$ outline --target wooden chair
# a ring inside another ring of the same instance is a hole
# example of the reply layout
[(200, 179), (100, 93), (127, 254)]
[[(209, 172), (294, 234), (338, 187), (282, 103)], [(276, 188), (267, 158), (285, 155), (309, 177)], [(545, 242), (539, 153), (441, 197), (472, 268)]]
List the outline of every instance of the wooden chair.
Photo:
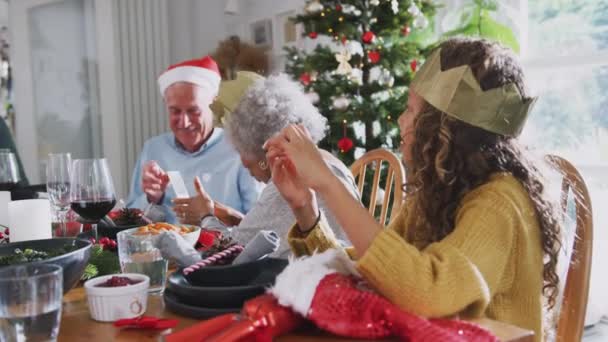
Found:
[(545, 159), (559, 171), (562, 177), (560, 203), (562, 211), (566, 214), (569, 193), (572, 192), (574, 198), (576, 215), (576, 225), (574, 241), (566, 278), (557, 324), (556, 342), (580, 341), (583, 334), (588, 297), (592, 255), (593, 233), (592, 210), (590, 197), (585, 182), (575, 167), (568, 161), (558, 156), (548, 155)]
[[(380, 182), (380, 178), (382, 170), (382, 162), (388, 162), (386, 182), (384, 189), (385, 190), (380, 216), (380, 223), (384, 225), (387, 221), (388, 210), (392, 201), (392, 208), (389, 219), (393, 217), (398, 213), (404, 198), (403, 186), (405, 183), (405, 173), (404, 168), (399, 158), (391, 152), (385, 149), (376, 149), (366, 153), (359, 159), (354, 162), (350, 168), (357, 182), (359, 193), (361, 195), (363, 191), (364, 187), (366, 171), (369, 165), (374, 172), (371, 188), (369, 211), (372, 216), (375, 214), (376, 206), (376, 199)], [(394, 183), (394, 190), (391, 202), (391, 192)]]

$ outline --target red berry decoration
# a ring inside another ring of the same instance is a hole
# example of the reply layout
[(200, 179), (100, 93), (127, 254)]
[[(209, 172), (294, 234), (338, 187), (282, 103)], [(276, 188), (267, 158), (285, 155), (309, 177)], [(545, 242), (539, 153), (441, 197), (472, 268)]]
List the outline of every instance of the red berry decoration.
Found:
[(304, 86), (308, 86), (311, 82), (311, 76), (309, 73), (305, 72), (300, 75), (300, 81)]
[(410, 26), (406, 25), (402, 28), (401, 32), (404, 36), (408, 36), (411, 32), (411, 30)]
[(415, 59), (410, 62), (410, 67), (413, 73), (414, 72), (417, 70), (417, 59), (416, 61)]
[(341, 4), (337, 4), (335, 8), (337, 12), (338, 11), (342, 11), (342, 7)]
[(318, 37), (318, 33), (314, 31), (313, 32), (309, 32), (308, 35), (308, 37), (312, 39), (316, 39)]
[(374, 41), (375, 37), (375, 35), (374, 33), (370, 31), (366, 31), (362, 36), (362, 41), (366, 44), (370, 44)]
[(204, 231), (202, 231), (199, 236), (198, 242), (204, 247), (211, 247), (214, 243), (216, 238), (216, 234), (210, 232)]
[(345, 153), (349, 152), (354, 146), (354, 145), (353, 141), (349, 138), (347, 137), (343, 137), (338, 141), (337, 145), (340, 151), (340, 152)]
[(380, 60), (380, 52), (375, 50), (368, 52), (368, 58), (371, 63), (374, 64), (378, 63)]

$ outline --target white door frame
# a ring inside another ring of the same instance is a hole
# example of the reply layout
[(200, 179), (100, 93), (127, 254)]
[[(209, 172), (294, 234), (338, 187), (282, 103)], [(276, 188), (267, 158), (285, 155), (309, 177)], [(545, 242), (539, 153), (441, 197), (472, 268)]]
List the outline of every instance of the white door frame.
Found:
[[(114, 1), (110, 0), (94, 0), (95, 34), (98, 69), (99, 110), (101, 117), (101, 127), (96, 128), (102, 131), (95, 133), (101, 135), (102, 153), (108, 160), (114, 180), (118, 198), (126, 195), (127, 185), (122, 172), (124, 163), (123, 151), (122, 146), (124, 139), (119, 128), (121, 120), (119, 86), (117, 74), (118, 66), (116, 57)], [(32, 100), (33, 88), (33, 78), (31, 66), (30, 36), (27, 11), (38, 6), (60, 2), (65, 0), (9, 0), (9, 28), (11, 35), (11, 58), (14, 83), (14, 99), (16, 114), (16, 141), (26, 172), (31, 183), (40, 183), (40, 177), (38, 147), (34, 109), (34, 104)]]

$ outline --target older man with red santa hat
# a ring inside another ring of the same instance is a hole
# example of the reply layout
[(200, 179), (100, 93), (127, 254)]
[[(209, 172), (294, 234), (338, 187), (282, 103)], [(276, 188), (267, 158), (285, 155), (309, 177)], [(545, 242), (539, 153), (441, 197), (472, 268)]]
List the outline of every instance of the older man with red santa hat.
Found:
[(178, 218), (170, 208), (176, 195), (169, 183), (168, 171), (179, 171), (191, 195), (197, 194), (193, 184), (197, 176), (203, 187), (215, 200), (246, 214), (257, 199), (261, 188), (242, 165), (238, 154), (226, 140), (223, 130), (213, 125), (213, 115), (210, 106), (218, 94), (221, 78), (217, 64), (210, 56), (201, 58), (187, 61), (171, 66), (158, 77), (158, 84), (166, 106), (171, 131), (152, 138), (146, 141), (133, 173), (128, 206), (142, 209), (151, 204), (160, 205), (167, 222), (187, 221), (187, 218)]

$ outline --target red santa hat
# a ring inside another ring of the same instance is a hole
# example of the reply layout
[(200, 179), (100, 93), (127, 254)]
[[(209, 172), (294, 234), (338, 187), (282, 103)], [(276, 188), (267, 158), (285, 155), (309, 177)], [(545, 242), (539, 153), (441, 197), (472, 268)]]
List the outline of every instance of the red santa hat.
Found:
[(163, 96), (166, 89), (175, 82), (186, 82), (194, 84), (204, 88), (214, 96), (218, 94), (221, 77), (217, 63), (209, 56), (206, 56), (199, 59), (188, 60), (171, 66), (159, 76), (158, 81), (161, 94)]

